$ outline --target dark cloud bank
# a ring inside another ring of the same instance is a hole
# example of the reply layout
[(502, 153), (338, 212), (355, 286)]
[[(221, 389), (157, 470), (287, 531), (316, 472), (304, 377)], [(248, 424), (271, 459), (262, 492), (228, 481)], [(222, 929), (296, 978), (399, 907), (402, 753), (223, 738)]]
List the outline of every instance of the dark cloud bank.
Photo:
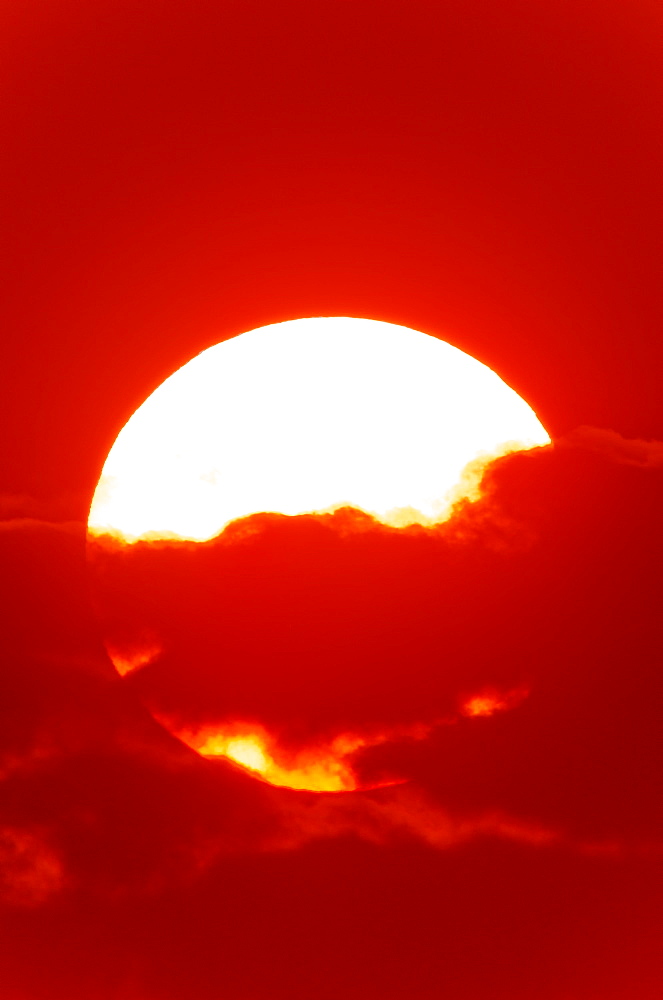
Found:
[[(585, 428), (549, 449), (503, 458), (487, 474), (483, 499), (434, 532), (386, 530), (351, 512), (317, 518), (256, 517), (232, 526), (227, 536), (207, 545), (126, 549), (124, 559), (106, 560), (94, 596), (125, 643), (141, 631), (165, 640), (162, 658), (120, 680), (106, 657), (90, 607), (82, 527), (27, 519), (6, 521), (0, 530), (4, 575), (0, 860), (5, 919), (0, 976), (6, 1000), (220, 1000), (305, 997), (591, 1000), (652, 1000), (660, 994), (662, 680), (660, 675), (661, 445)], [(294, 743), (317, 740), (336, 730), (441, 720), (427, 740), (400, 739), (362, 752), (355, 763), (363, 775), (399, 774), (407, 784), (365, 792), (322, 796), (271, 788), (222, 763), (205, 761), (170, 737), (143, 709), (141, 699), (179, 711), (186, 720), (251, 711)], [(485, 719), (459, 716), (459, 699), (479, 688), (530, 690), (521, 704)]]

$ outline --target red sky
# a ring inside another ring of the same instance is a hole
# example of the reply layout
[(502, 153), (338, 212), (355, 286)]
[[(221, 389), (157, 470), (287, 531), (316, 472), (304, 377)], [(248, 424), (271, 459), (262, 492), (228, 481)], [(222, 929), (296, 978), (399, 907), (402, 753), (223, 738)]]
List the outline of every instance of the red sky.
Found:
[[(655, 2), (366, 2), (27, 2), (2, 9), (4, 342), (0, 476), (4, 691), (0, 713), (0, 978), (3, 1000), (659, 1000), (663, 983), (660, 614), (663, 339), (660, 335), (661, 13)], [(358, 764), (366, 774), (398, 773), (408, 783), (367, 792), (322, 797), (274, 789), (187, 750), (152, 721), (140, 700), (180, 699), (187, 712), (202, 712), (195, 685), (156, 688), (148, 671), (119, 679), (104, 652), (89, 595), (84, 546), (86, 512), (107, 451), (132, 410), (174, 369), (213, 343), (262, 324), (309, 315), (356, 315), (400, 323), (438, 335), (490, 365), (531, 404), (555, 440), (555, 449), (504, 460), (492, 472), (484, 500), (435, 536), (345, 531), (301, 519), (261, 527), (251, 552), (217, 554), (184, 591), (184, 569), (135, 564), (119, 590), (139, 625), (169, 630), (172, 672), (193, 662), (203, 682), (221, 653), (233, 669), (207, 689), (238, 706), (259, 695), (261, 713), (293, 738), (318, 738), (331, 718), (365, 726), (423, 719), (433, 703), (451, 717), (463, 692), (479, 685), (529, 689), (522, 703), (487, 719), (458, 717), (424, 741), (403, 740), (367, 751)], [(284, 621), (295, 659), (283, 667)]]

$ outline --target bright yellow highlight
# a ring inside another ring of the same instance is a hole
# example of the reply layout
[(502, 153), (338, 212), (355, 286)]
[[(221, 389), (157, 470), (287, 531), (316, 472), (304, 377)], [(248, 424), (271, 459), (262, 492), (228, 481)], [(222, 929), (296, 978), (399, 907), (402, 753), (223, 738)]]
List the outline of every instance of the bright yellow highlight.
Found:
[(225, 757), (255, 773), (270, 784), (300, 790), (333, 792), (356, 790), (357, 783), (351, 766), (345, 758), (355, 750), (372, 742), (359, 737), (339, 736), (328, 745), (308, 749), (293, 755), (284, 756), (283, 752), (279, 752), (265, 731), (258, 727), (238, 731), (236, 725), (223, 729), (196, 733), (188, 732), (175, 732), (181, 740), (207, 758)]
[(292, 515), (351, 504), (390, 524), (430, 523), (446, 517), (467, 463), (551, 441), (531, 408), (488, 367), (441, 340), (407, 328), (366, 319), (329, 317), (297, 320), (260, 328), (206, 350), (169, 377), (130, 418), (111, 449), (93, 500), (89, 521), (90, 531), (117, 533), (129, 540), (147, 536), (206, 540), (218, 534), (230, 520), (269, 510)]
[(494, 690), (482, 692), (474, 695), (466, 700), (461, 707), (462, 714), (471, 717), (487, 717), (501, 711), (509, 710), (519, 705), (529, 695), (529, 687), (523, 686), (509, 691), (500, 693)]
[(154, 640), (148, 640), (141, 645), (137, 644), (131, 652), (121, 651), (111, 644), (106, 645), (107, 651), (113, 664), (120, 675), (124, 676), (135, 670), (150, 664), (162, 653), (162, 646)]
[[(430, 730), (430, 726), (417, 725), (371, 735), (341, 734), (328, 742), (309, 746), (296, 752), (285, 750), (261, 725), (245, 723), (235, 723), (218, 726), (207, 726), (197, 730), (179, 729), (166, 719), (161, 719), (168, 729), (183, 742), (203, 756), (211, 759), (223, 757), (241, 766), (272, 785), (300, 790), (323, 792), (353, 791), (360, 787), (352, 765), (351, 756), (356, 750), (381, 744), (398, 735), (422, 740)], [(401, 782), (391, 780), (374, 783), (369, 787), (380, 787)]]
[(490, 716), (503, 707), (503, 704), (496, 698), (492, 696), (478, 696), (470, 699), (465, 705), (463, 709), (464, 714), (472, 717), (483, 716)]
[(255, 738), (247, 738), (230, 740), (226, 745), (225, 754), (228, 758), (250, 769), (262, 772), (268, 769), (269, 765), (268, 759)]
[[(294, 752), (285, 750), (273, 735), (257, 723), (237, 722), (202, 727), (195, 730), (179, 728), (166, 718), (159, 719), (176, 737), (203, 756), (211, 759), (223, 757), (239, 765), (272, 785), (316, 792), (354, 791), (361, 787), (378, 787), (400, 783), (400, 779), (360, 785), (352, 763), (352, 755), (359, 750), (377, 746), (394, 739), (423, 740), (438, 726), (452, 724), (458, 717), (449, 715), (430, 722), (399, 726), (362, 735), (343, 733), (328, 742), (317, 743)], [(460, 706), (460, 714), (471, 717), (489, 716), (515, 707), (525, 699), (529, 692), (526, 686), (502, 693), (486, 690), (468, 697)]]

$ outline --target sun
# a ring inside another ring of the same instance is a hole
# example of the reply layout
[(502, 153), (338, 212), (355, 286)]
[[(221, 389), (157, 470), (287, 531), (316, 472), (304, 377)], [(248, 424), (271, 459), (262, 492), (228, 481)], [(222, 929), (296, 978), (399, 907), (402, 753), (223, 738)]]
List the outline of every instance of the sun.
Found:
[(506, 452), (548, 444), (551, 440), (530, 406), (491, 369), (453, 346), (427, 334), (390, 323), (347, 317), (319, 317), (282, 322), (253, 330), (209, 348), (174, 373), (139, 407), (117, 437), (103, 468), (89, 514), (89, 532), (117, 534), (126, 540), (165, 537), (203, 541), (217, 536), (231, 520), (268, 510), (290, 515), (354, 506), (393, 526), (444, 520), (470, 468)]
[[(412, 524), (433, 525), (448, 518), (459, 497), (478, 498), (485, 464), (502, 454), (548, 444), (551, 440), (530, 406), (491, 369), (449, 344), (425, 333), (383, 322), (342, 316), (292, 320), (250, 331), (204, 351), (173, 374), (140, 406), (119, 434), (104, 465), (89, 516), (89, 548), (108, 607), (104, 612), (106, 649), (120, 674), (134, 679), (150, 712), (175, 736), (207, 760), (223, 760), (272, 785), (314, 792), (347, 792), (401, 780), (387, 775), (371, 785), (357, 770), (357, 754), (396, 739), (425, 739), (440, 718), (362, 729), (332, 724), (322, 743), (287, 742), (291, 732), (266, 726), (249, 693), (236, 711), (228, 701), (224, 633), (213, 599), (210, 642), (169, 667), (171, 631), (151, 605), (136, 616), (118, 583), (152, 558), (165, 557), (164, 575), (154, 594), (147, 583), (148, 603), (171, 599), (178, 589), (179, 567), (186, 567), (188, 598), (182, 602), (183, 634), (205, 632), (209, 595), (216, 592), (210, 566), (224, 570), (223, 553), (236, 536), (223, 530), (236, 519), (269, 512), (291, 516), (336, 511), (331, 520), (341, 522), (351, 506), (398, 530)], [(482, 718), (515, 706), (526, 696), (525, 688), (504, 691), (487, 688), (464, 694), (455, 711), (441, 717), (441, 725), (462, 717)], [(311, 683), (295, 654), (276, 666), (280, 685), (296, 682), (298, 691), (312, 691), (311, 711), (324, 690)], [(195, 710), (179, 704), (180, 667), (185, 674), (183, 691), (205, 689)], [(249, 659), (241, 669), (255, 672), (258, 690), (260, 670)], [(177, 623), (180, 597), (167, 614)], [(367, 517), (366, 530), (382, 529)], [(135, 580), (127, 592), (136, 600)]]

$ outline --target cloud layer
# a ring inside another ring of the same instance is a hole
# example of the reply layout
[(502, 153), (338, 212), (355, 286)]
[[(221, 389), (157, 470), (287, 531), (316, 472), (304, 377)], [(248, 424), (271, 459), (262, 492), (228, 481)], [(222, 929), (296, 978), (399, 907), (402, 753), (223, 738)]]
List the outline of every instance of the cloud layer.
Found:
[[(485, 990), (491, 962), (515, 963), (519, 948), (527, 953), (519, 972), (501, 971), (500, 982), (523, 1000), (548, 961), (533, 934), (547, 932), (567, 971), (581, 959), (572, 939), (590, 922), (594, 931), (581, 952), (588, 963), (611, 949), (614, 982), (649, 948), (657, 904), (652, 872), (659, 863), (663, 832), (660, 790), (661, 687), (655, 652), (660, 648), (661, 476), (653, 446), (628, 443), (606, 432), (586, 432), (547, 450), (505, 457), (489, 469), (482, 501), (464, 507), (439, 531), (394, 532), (347, 512), (331, 518), (254, 518), (237, 524), (226, 541), (196, 549), (127, 551), (125, 563), (109, 562), (103, 583), (108, 627), (114, 620), (158, 639), (165, 652), (121, 679), (107, 659), (87, 594), (83, 527), (21, 519), (6, 522), (0, 536), (5, 574), (4, 680), (7, 693), (2, 713), (0, 877), (13, 957), (6, 964), (11, 1000), (85, 995), (93, 1000), (175, 1000), (182, 997), (284, 997), (295, 994), (401, 997), (403, 968), (422, 966), (421, 997), (444, 977), (461, 999)], [(270, 787), (224, 761), (205, 761), (154, 723), (140, 702), (162, 699), (186, 720), (215, 717), (226, 702), (235, 717), (251, 697), (250, 709), (292, 746), (317, 741), (340, 729), (432, 723), (424, 739), (406, 732), (356, 754), (354, 766), (365, 779), (397, 774), (406, 784), (349, 794), (319, 795)], [(527, 696), (488, 716), (461, 712), (467, 694), (526, 685)], [(46, 979), (22, 959), (21, 935), (49, 966)], [(418, 908), (417, 935), (407, 927), (411, 907)], [(610, 980), (585, 978), (612, 997)], [(555, 1000), (564, 994), (558, 986), (537, 994)], [(254, 948), (267, 958), (250, 973)]]

